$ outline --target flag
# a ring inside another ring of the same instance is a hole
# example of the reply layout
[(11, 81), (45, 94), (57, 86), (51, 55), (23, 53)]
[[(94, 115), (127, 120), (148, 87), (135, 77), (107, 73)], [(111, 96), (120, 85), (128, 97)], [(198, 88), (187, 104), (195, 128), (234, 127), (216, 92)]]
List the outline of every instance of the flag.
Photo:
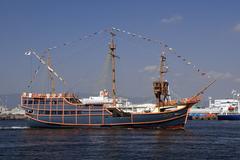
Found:
[(233, 89), (231, 93), (233, 94), (237, 92), (237, 91)]
[(26, 53), (25, 51), (25, 55), (29, 56), (30, 54), (31, 56), (31, 51), (27, 51)]
[(50, 72), (53, 72), (53, 69), (52, 68), (48, 66), (49, 67), (47, 67)]

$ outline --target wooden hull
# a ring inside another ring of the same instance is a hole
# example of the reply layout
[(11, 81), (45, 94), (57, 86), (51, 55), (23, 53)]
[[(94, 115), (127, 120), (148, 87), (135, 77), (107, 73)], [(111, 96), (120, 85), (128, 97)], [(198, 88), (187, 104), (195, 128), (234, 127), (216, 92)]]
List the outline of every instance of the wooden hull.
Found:
[(131, 113), (125, 112), (118, 108), (109, 106), (108, 104), (83, 104), (77, 99), (72, 96), (63, 95), (53, 96), (49, 96), (38, 94), (24, 94), (21, 98), (21, 104), (22, 108), (26, 110), (26, 115), (29, 120), (29, 125), (32, 127), (50, 127), (54, 128), (71, 127), (99, 128), (114, 127), (139, 128), (183, 128), (187, 121), (188, 111), (196, 102), (181, 103), (179, 104), (173, 103), (161, 108), (160, 111), (157, 107), (153, 112), (145, 113)]
[(59, 128), (63, 128), (67, 127), (70, 128), (74, 127), (93, 128), (100, 128), (115, 127), (138, 128), (174, 128), (172, 129), (184, 128), (187, 119), (188, 113), (188, 106), (184, 107), (184, 108), (177, 110), (166, 112), (152, 113), (134, 114), (130, 114), (130, 116), (123, 117), (103, 116), (63, 116), (65, 117), (59, 116), (40, 116), (37, 118), (28, 114), (29, 122), (29, 127), (42, 127)]

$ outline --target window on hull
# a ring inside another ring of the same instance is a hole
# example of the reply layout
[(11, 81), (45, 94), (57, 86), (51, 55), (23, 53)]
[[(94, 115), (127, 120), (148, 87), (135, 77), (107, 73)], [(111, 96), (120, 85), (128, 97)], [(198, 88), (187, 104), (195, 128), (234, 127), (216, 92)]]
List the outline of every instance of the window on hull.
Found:
[[(51, 115), (62, 115), (63, 113), (63, 111), (52, 111), (50, 112), (49, 110), (44, 111), (46, 110), (39, 110), (38, 114), (42, 114), (49, 115), (51, 113)], [(64, 114), (67, 115), (72, 115), (76, 114), (76, 111), (64, 111)], [(81, 114), (81, 111), (77, 111), (77, 114)]]
[[(80, 111), (70, 110), (66, 110), (63, 112), (64, 111), (55, 110), (49, 111), (51, 110), (40, 110), (39, 109), (38, 114), (43, 115), (51, 115), (49, 114), (54, 115), (63, 115), (61, 114), (68, 115), (74, 115), (79, 114), (77, 115), (82, 114), (101, 114), (104, 112), (100, 111), (90, 111), (92, 112), (86, 111)], [(104, 113), (105, 115), (109, 114), (109, 113), (105, 111)], [(33, 113), (36, 114), (38, 113)], [(36, 109), (35, 111), (37, 111)], [(121, 116), (120, 114), (119, 116)]]

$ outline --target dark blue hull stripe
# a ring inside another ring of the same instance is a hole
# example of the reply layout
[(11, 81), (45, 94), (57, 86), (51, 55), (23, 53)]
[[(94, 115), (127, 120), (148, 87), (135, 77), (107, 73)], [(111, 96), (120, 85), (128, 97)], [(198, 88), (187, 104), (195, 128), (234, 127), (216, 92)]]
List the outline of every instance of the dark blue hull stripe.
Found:
[(240, 114), (235, 114), (237, 115), (218, 115), (218, 120), (240, 120)]

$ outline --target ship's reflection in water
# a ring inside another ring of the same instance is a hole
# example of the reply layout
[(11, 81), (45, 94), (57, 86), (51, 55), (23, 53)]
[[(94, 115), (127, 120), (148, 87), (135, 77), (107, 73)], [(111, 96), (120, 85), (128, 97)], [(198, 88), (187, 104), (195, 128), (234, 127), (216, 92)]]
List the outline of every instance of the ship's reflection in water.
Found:
[(0, 149), (0, 159), (55, 159), (221, 159), (237, 159), (240, 155), (239, 146), (240, 148), (240, 122), (238, 121), (233, 122), (219, 121), (190, 121), (185, 130), (170, 130), (148, 129), (123, 129), (119, 128), (97, 129), (33, 129), (29, 128), (17, 129), (3, 129), (0, 133), (1, 138)]

